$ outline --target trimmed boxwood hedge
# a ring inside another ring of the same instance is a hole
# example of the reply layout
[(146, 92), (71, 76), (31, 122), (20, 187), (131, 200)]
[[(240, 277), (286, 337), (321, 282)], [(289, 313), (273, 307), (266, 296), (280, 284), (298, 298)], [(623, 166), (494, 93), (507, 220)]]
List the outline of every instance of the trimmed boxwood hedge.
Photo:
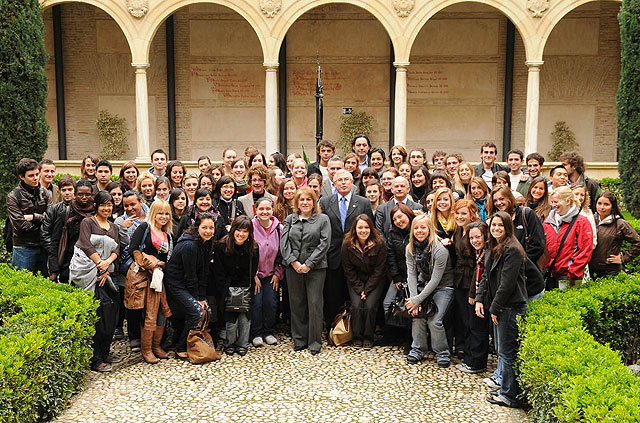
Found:
[(0, 422), (30, 422), (51, 418), (64, 407), (66, 402), (81, 387), (91, 354), (91, 343), (97, 318), (96, 311), (98, 304), (91, 294), (68, 285), (58, 284), (41, 277), (36, 277), (25, 271), (16, 271), (5, 264), (0, 264)]
[(593, 281), (577, 289), (549, 292), (541, 299), (532, 303), (521, 325), (521, 344), (518, 361), (520, 383), (531, 406), (530, 419), (535, 422), (636, 422), (640, 420), (640, 377), (633, 375), (622, 362), (638, 357), (640, 346), (640, 275), (621, 274), (615, 278)]

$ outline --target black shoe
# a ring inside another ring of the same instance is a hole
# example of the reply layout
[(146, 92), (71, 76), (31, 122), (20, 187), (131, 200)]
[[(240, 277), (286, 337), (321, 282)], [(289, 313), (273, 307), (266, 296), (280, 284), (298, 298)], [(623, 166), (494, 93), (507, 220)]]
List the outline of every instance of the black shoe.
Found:
[(245, 348), (238, 348), (235, 352), (241, 356), (245, 356), (247, 353), (247, 349)]
[(320, 350), (310, 350), (310, 352), (312, 355), (316, 355), (320, 353)]
[(370, 340), (365, 340), (362, 345), (363, 345), (363, 348), (368, 349), (369, 349), (373, 348), (374, 344), (374, 342)]
[(441, 361), (437, 363), (438, 367), (444, 369), (450, 367), (450, 361)]
[(417, 364), (422, 360), (414, 356), (410, 355), (408, 355), (407, 358), (407, 363), (410, 364)]
[(235, 351), (233, 347), (226, 347), (224, 351), (226, 355), (230, 355), (230, 356), (234, 354)]
[(125, 338), (125, 334), (124, 333), (123, 328), (116, 328), (114, 334), (114, 339), (117, 340), (121, 340)]
[(184, 361), (189, 361), (189, 357), (187, 356), (181, 356), (176, 353), (175, 356), (176, 359)]
[(294, 351), (301, 351), (306, 349), (309, 347), (306, 345), (300, 345), (298, 346), (294, 346)]
[(354, 347), (362, 347), (363, 345), (363, 341), (360, 339), (354, 339), (352, 343)]

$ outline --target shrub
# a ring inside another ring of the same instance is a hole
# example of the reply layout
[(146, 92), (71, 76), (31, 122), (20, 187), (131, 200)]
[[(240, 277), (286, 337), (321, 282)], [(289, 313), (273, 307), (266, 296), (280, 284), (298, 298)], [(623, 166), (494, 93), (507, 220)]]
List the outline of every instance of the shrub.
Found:
[(96, 123), (100, 140), (103, 146), (100, 155), (101, 159), (110, 160), (120, 160), (124, 159), (128, 151), (128, 138), (129, 132), (126, 123), (126, 119), (116, 114), (115, 115), (105, 110), (101, 110)]
[(341, 150), (344, 156), (352, 151), (351, 142), (354, 136), (358, 134), (365, 134), (370, 138), (373, 131), (374, 117), (364, 112), (359, 112), (348, 115), (343, 115), (341, 118), (340, 133), (340, 137), (337, 143), (336, 147)]
[(560, 156), (565, 152), (576, 150), (579, 144), (576, 142), (576, 138), (574, 132), (569, 127), (565, 121), (559, 121), (555, 123), (554, 130), (551, 134), (553, 141), (552, 147), (548, 154), (549, 161), (559, 161)]
[(0, 422), (32, 422), (51, 418), (62, 409), (66, 402), (81, 386), (91, 354), (91, 343), (97, 318), (96, 309), (98, 304), (91, 294), (68, 285), (57, 284), (42, 277), (36, 277), (25, 271), (16, 271), (4, 264), (0, 264), (0, 358)]
[(522, 324), (521, 333), (521, 345), (518, 358), (520, 383), (531, 406), (530, 419), (535, 422), (636, 422), (640, 414), (640, 379), (632, 374), (623, 364), (621, 358), (628, 360), (637, 357), (639, 346), (638, 339), (640, 328), (640, 276), (621, 275), (611, 279), (602, 279), (585, 284), (582, 288), (565, 291), (553, 291), (545, 294), (544, 298), (532, 303)]
[[(49, 129), (45, 116), (47, 109), (47, 80), (45, 72), (45, 66), (48, 60), (44, 45), (44, 26), (41, 7), (38, 0), (5, 0), (0, 3), (0, 77), (0, 145), (0, 191), (2, 198), (17, 184), (16, 165), (21, 158), (28, 157), (39, 161), (45, 153), (48, 141), (47, 137)], [(0, 200), (0, 214), (4, 215), (6, 203)]]
[(640, 0), (623, 0), (618, 17), (620, 29), (621, 67), (619, 86), (616, 99), (617, 105), (618, 138), (619, 154), (619, 166), (626, 207), (634, 216), (640, 217), (640, 192), (637, 188), (640, 184), (640, 93), (637, 89), (640, 85)]

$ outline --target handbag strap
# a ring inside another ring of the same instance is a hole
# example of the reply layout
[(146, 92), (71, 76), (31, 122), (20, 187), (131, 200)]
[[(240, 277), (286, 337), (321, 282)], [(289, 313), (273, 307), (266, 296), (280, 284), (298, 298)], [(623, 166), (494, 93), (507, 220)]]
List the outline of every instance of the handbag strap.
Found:
[(203, 310), (203, 316), (201, 320), (196, 328), (197, 330), (201, 331), (207, 328), (209, 324), (209, 314), (208, 310)]
[(556, 254), (554, 258), (548, 267), (549, 269), (553, 270), (553, 267), (555, 264), (559, 254), (564, 244), (566, 239), (574, 224), (577, 220), (579, 216), (579, 212), (572, 220), (560, 243)]
[(530, 240), (528, 232), (526, 214), (526, 209), (524, 206), (520, 206), (522, 214), (522, 219), (523, 227), (525, 234), (525, 251), (529, 249)]

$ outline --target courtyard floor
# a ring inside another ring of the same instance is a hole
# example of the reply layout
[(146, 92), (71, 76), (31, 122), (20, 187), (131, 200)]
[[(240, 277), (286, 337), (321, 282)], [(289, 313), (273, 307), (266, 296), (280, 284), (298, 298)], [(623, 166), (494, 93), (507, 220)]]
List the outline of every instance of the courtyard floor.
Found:
[[(127, 341), (115, 341), (111, 350), (125, 359), (108, 374), (88, 373), (84, 391), (73, 398), (68, 409), (58, 417), (57, 422), (107, 422), (111, 423), (146, 422), (283, 422), (287, 423), (310, 422), (316, 423), (353, 422), (363, 423), (440, 422), (506, 423), (528, 422), (526, 412), (492, 405), (484, 401), (489, 390), (481, 380), (490, 374), (466, 375), (454, 367), (458, 360), (448, 369), (438, 369), (432, 356), (418, 365), (408, 365), (400, 347), (377, 347), (367, 350), (350, 347), (324, 347), (319, 355), (313, 356), (307, 351), (294, 353), (291, 337), (280, 333), (278, 345), (250, 349), (246, 356), (225, 356), (219, 361), (202, 365), (194, 365), (172, 358), (155, 365), (146, 364), (139, 353), (129, 353)], [(490, 367), (495, 368), (495, 357), (490, 357)]]

